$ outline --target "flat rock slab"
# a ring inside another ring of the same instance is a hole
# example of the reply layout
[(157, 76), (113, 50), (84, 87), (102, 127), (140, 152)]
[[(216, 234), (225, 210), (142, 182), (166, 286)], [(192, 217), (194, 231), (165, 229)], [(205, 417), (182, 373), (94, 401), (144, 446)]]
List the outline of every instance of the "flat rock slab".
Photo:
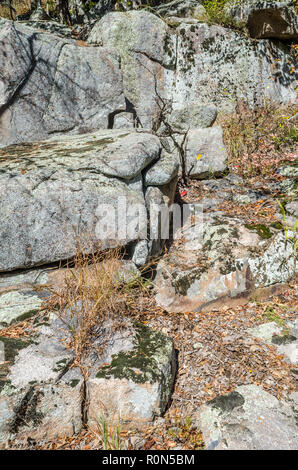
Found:
[(191, 129), (187, 135), (185, 152), (186, 166), (186, 171), (192, 178), (204, 178), (211, 175), (213, 176), (222, 174), (227, 168), (227, 153), (223, 138), (223, 132), (221, 126), (215, 126), (215, 127), (203, 129)]
[(296, 450), (298, 445), (298, 430), (295, 418), (294, 404), (291, 400), (287, 402), (276, 398), (263, 390), (261, 386), (251, 385), (244, 385), (227, 395), (220, 396), (200, 407), (196, 419), (199, 428), (202, 432), (208, 450)]
[[(161, 147), (157, 137), (148, 133), (141, 133), (118, 130), (107, 130), (86, 134), (82, 136), (66, 136), (42, 142), (6, 147), (0, 151), (0, 184), (7, 189), (0, 197), (1, 213), (0, 244), (0, 272), (35, 266), (70, 258), (76, 254), (78, 242), (82, 249), (89, 251), (108, 246), (111, 239), (123, 244), (145, 237), (141, 235), (147, 228), (147, 217), (142, 182), (142, 170), (159, 159)], [(129, 213), (119, 209), (119, 200), (122, 196), (127, 208), (136, 207)], [(109, 215), (102, 213), (103, 204), (109, 204)], [(118, 236), (117, 227), (124, 227), (125, 231), (124, 235)], [(130, 222), (134, 225), (129, 234), (126, 230)], [(116, 212), (112, 221), (112, 211)]]
[(28, 269), (23, 271), (8, 273), (0, 273), (0, 293), (12, 290), (20, 290), (26, 287), (31, 289), (37, 286), (41, 286), (47, 284), (49, 280), (49, 270), (43, 269)]
[(179, 164), (176, 160), (173, 155), (163, 152), (161, 157), (158, 162), (146, 171), (144, 177), (144, 181), (146, 186), (162, 186), (167, 184), (171, 182), (178, 174)]

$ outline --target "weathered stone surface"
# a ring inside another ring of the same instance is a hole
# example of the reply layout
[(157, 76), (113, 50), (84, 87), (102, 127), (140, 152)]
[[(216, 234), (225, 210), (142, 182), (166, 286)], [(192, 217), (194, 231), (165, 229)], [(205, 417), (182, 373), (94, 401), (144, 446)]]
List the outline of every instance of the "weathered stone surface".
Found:
[(24, 341), (7, 338), (0, 338), (4, 343), (5, 365), (0, 367), (0, 447), (9, 439), (15, 438), (20, 441), (30, 438), (40, 440), (72, 435), (80, 431), (82, 424), (83, 379), (78, 369), (67, 370), (73, 359), (73, 353), (64, 346), (62, 341), (69, 333), (65, 324), (55, 317), (45, 318), (40, 326), (37, 326), (33, 335), (30, 340)]
[(59, 437), (67, 437), (79, 432), (82, 428), (82, 415), (83, 381), (80, 374), (74, 375), (73, 370), (71, 373), (56, 384), (46, 384), (32, 385), (22, 390), (18, 390), (8, 385), (3, 389), (0, 395), (0, 449), (10, 439), (14, 439), (19, 442), (27, 442), (28, 438), (36, 440), (40, 442), (44, 440), (54, 440)]
[(3, 323), (10, 324), (14, 321), (24, 319), (32, 315), (38, 311), (42, 303), (42, 299), (36, 292), (23, 290), (24, 291), (14, 291), (6, 293), (0, 294), (0, 324)]
[(57, 63), (57, 67), (51, 94), (43, 120), (46, 124), (47, 133), (63, 132), (80, 128), (84, 131), (108, 127), (110, 114), (116, 110), (125, 108), (119, 60), (117, 54), (104, 48), (80, 47), (76, 45), (65, 45), (62, 50)]
[(177, 67), (172, 86), (174, 103), (177, 108), (191, 102), (197, 102), (208, 105), (212, 103), (216, 105), (218, 109), (228, 111), (233, 109), (237, 100), (244, 100), (254, 107), (256, 99), (259, 104), (267, 100), (278, 103), (295, 101), (295, 85), (297, 77), (292, 73), (292, 69), (295, 65), (295, 59), (290, 47), (284, 44), (269, 42), (265, 40), (254, 42), (237, 32), (215, 25), (200, 24), (196, 25), (182, 24), (177, 29), (178, 36), (177, 43)]
[(197, 416), (197, 425), (202, 432), (207, 449), (214, 450), (296, 450), (298, 443), (298, 434), (292, 402), (286, 402), (278, 399), (266, 392), (261, 387), (254, 385), (244, 385), (227, 395), (220, 396), (200, 407)]
[(149, 256), (149, 248), (148, 241), (144, 239), (139, 241), (138, 241), (132, 250), (132, 260), (138, 268), (139, 267), (144, 266), (148, 260)]
[[(71, 334), (70, 327), (78, 327), (77, 320), (73, 308), (71, 318), (68, 309), (58, 317), (52, 313), (35, 322), (33, 335), (25, 341), (11, 338), (0, 337), (0, 344), (5, 346), (2, 352), (0, 367), (0, 448), (11, 438), (18, 442), (33, 438), (39, 442), (73, 435), (81, 430), (83, 417), (87, 416), (89, 425), (95, 425), (103, 414), (108, 417), (109, 422), (120, 415), (122, 424), (141, 426), (164, 412), (171, 395), (176, 369), (175, 353), (172, 339), (143, 325), (123, 319), (121, 328), (115, 328), (112, 319), (101, 323), (91, 340), (93, 345), (81, 364), (88, 373), (84, 379), (78, 366), (73, 368), (74, 352), (66, 346)], [(133, 263), (128, 263), (124, 272), (125, 280), (131, 279), (131, 271), (127, 271)], [(77, 307), (78, 315), (80, 307), (78, 302)]]
[[(170, 249), (168, 254), (159, 262), (155, 282), (155, 297), (158, 304), (170, 311), (176, 312), (204, 310), (212, 305), (223, 305), (231, 303), (233, 299), (250, 295), (255, 288), (268, 287), (277, 283), (284, 283), (294, 275), (294, 253), (293, 242), (285, 243), (284, 234), (277, 230), (271, 229), (247, 228), (240, 219), (230, 217), (220, 212), (204, 215), (203, 222), (199, 220), (195, 227), (190, 227), (188, 223), (181, 231), (176, 232), (176, 241)], [(177, 243), (180, 239), (184, 243)]]
[(157, 100), (156, 88), (163, 94), (165, 84), (164, 80), (168, 69), (174, 69), (175, 63), (175, 41), (169, 33), (166, 23), (153, 14), (143, 11), (131, 11), (124, 13), (113, 12), (106, 15), (100, 21), (96, 23), (89, 36), (88, 42), (92, 44), (101, 44), (108, 47), (114, 47), (121, 56), (121, 66), (123, 73), (124, 88), (125, 96), (134, 107), (137, 115), (138, 121), (144, 128), (152, 128), (153, 123), (157, 121), (160, 111)]
[[(236, 100), (246, 100), (253, 107), (257, 95), (260, 104), (266, 100), (285, 103), (295, 100), (295, 60), (289, 45), (261, 40), (256, 43), (234, 31), (228, 30), (219, 26), (203, 24), (182, 24), (177, 29), (169, 28), (166, 22), (146, 11), (110, 12), (96, 23), (89, 37), (89, 42), (115, 48), (119, 54), (105, 47), (81, 47), (81, 43), (67, 38), (70, 30), (64, 27), (59, 28), (53, 23), (49, 29), (53, 34), (41, 31), (42, 22), (30, 22), (30, 27), (16, 22), (6, 21), (1, 22), (0, 49), (1, 78), (0, 83), (0, 145), (43, 139), (54, 133), (82, 133), (93, 129), (125, 126), (119, 111), (132, 113), (134, 124), (151, 129), (159, 123), (163, 99), (171, 100), (174, 113), (195, 103), (208, 106), (213, 103), (221, 109), (233, 109)], [(130, 118), (127, 127), (132, 127)], [(122, 71), (125, 79), (122, 85)]]
[(285, 207), (286, 211), (290, 214), (298, 218), (298, 200), (288, 203)]
[(117, 114), (114, 118), (113, 129), (125, 129), (123, 128), (130, 129), (136, 127), (135, 117), (134, 117), (133, 113), (125, 112)]
[(147, 186), (145, 194), (145, 200), (147, 209), (150, 215), (150, 235), (148, 243), (149, 252), (151, 256), (159, 256), (163, 251), (166, 240), (168, 240), (170, 236), (170, 215), (175, 196), (178, 177), (176, 177), (168, 184), (160, 187), (154, 186)]
[[(116, 0), (99, 0), (95, 3), (96, 2), (85, 2), (81, 0), (69, 0), (69, 7), (72, 20), (75, 23), (82, 24), (82, 23), (90, 25), (101, 18), (106, 14), (114, 9)], [(117, 1), (118, 5), (120, 6), (121, 1)]]
[(282, 166), (278, 168), (277, 173), (281, 175), (282, 176), (293, 178), (298, 178), (298, 165), (294, 163), (295, 164), (291, 164), (283, 165)]
[(34, 343), (20, 350), (14, 361), (10, 369), (8, 377), (10, 384), (16, 388), (22, 389), (31, 384), (52, 381), (57, 381), (67, 370), (73, 359), (73, 355), (71, 351), (66, 348), (61, 340), (66, 337), (69, 333), (63, 322), (56, 318), (50, 321), (49, 325), (44, 324), (36, 330), (36, 337), (32, 338)]
[(197, 103), (208, 106), (212, 103), (222, 110), (228, 111), (233, 109), (237, 100), (247, 101), (251, 107), (262, 103), (266, 100), (285, 103), (295, 101), (296, 78), (293, 69), (295, 62), (294, 53), (289, 45), (262, 40), (257, 43), (237, 32), (216, 25), (183, 23), (175, 29), (169, 27), (160, 19), (146, 11), (132, 11), (124, 13), (116, 12), (110, 13), (96, 23), (88, 39), (89, 43), (95, 43), (110, 47), (115, 47), (121, 56), (124, 79), (125, 96), (134, 107), (140, 124), (146, 128), (158, 125), (162, 100), (171, 100), (174, 112)]
[[(136, 203), (142, 209), (145, 228), (147, 223), (147, 216), (142, 185), (135, 182), (135, 177), (148, 165), (158, 157), (160, 149), (159, 138), (146, 133), (129, 133), (122, 131), (99, 131), (91, 134), (53, 139), (43, 143), (7, 148), (3, 150), (0, 163), (1, 171), (1, 185), (7, 189), (0, 197), (1, 201), (0, 262), (0, 272), (47, 263), (67, 258), (75, 254), (77, 241), (81, 238), (82, 248), (91, 251), (100, 241), (104, 245), (108, 240), (102, 240), (102, 232), (105, 226), (101, 226), (103, 214), (99, 215), (101, 204), (110, 204), (115, 210), (115, 218), (119, 216), (122, 220), (114, 223), (125, 227), (126, 214), (118, 210), (119, 197), (126, 198), (127, 208)], [(126, 240), (138, 240), (143, 227), (136, 227), (135, 231), (127, 234)], [(109, 232), (108, 227), (104, 237), (115, 239), (115, 234)], [(128, 223), (137, 215), (128, 213)], [(108, 219), (111, 223), (111, 213)]]
[(88, 413), (88, 423), (91, 427), (95, 427), (99, 417), (107, 414), (110, 418), (118, 420), (119, 414), (125, 425), (141, 426), (151, 421), (155, 416), (159, 416), (164, 412), (171, 394), (176, 367), (174, 350), (172, 340), (163, 334), (151, 330), (143, 325), (137, 324), (135, 328), (136, 332), (130, 347), (124, 352), (112, 355), (109, 363), (98, 368), (94, 367), (94, 371), (87, 383), (87, 396), (89, 404)]
[(223, 172), (227, 169), (227, 152), (223, 140), (223, 134), (221, 126), (217, 126), (206, 129), (191, 129), (187, 134), (185, 154), (186, 162), (186, 170), (189, 175), (194, 178), (203, 178), (210, 174), (219, 174)]
[(6, 22), (0, 32), (0, 61), (1, 69), (0, 92), (0, 146), (46, 138), (51, 134), (62, 132), (78, 133), (100, 128), (108, 128), (110, 115), (119, 110), (125, 110), (126, 106), (123, 91), (119, 57), (115, 52), (104, 48), (80, 47), (76, 42), (38, 31), (13, 22)]
[(244, 0), (228, 6), (226, 10), (229, 15), (233, 17), (236, 21), (243, 22), (247, 25), (250, 35), (254, 38), (271, 38), (296, 40), (298, 36), (298, 23), (297, 12), (295, 8), (293, 0), (282, 1)]
[(268, 322), (260, 325), (256, 327), (248, 329), (248, 333), (253, 336), (262, 340), (268, 343), (270, 343), (274, 335), (277, 335), (281, 333), (283, 329), (282, 327), (273, 321), (272, 322)]
[(15, 289), (18, 290), (25, 288), (33, 289), (36, 286), (41, 286), (48, 283), (49, 279), (48, 270), (40, 269), (30, 269), (19, 272), (7, 273), (0, 273), (0, 292), (4, 292)]
[(46, 20), (50, 20), (50, 18), (45, 11), (41, 6), (40, 4), (32, 13), (30, 16), (30, 20), (32, 21), (36, 21), (41, 20), (41, 21)]

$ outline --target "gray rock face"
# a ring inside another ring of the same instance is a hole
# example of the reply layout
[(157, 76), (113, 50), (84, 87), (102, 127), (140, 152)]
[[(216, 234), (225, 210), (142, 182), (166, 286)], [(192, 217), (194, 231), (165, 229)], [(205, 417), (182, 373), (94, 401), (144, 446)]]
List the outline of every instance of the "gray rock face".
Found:
[[(204, 23), (190, 24), (186, 22), (174, 29), (167, 26), (165, 22), (145, 11), (131, 11), (126, 13), (112, 12), (96, 23), (89, 36), (88, 42), (116, 48), (121, 57), (124, 80), (125, 96), (135, 108), (137, 116), (142, 126), (151, 128), (159, 123), (161, 99), (171, 100), (174, 113), (195, 103), (208, 106), (212, 103), (220, 110), (229, 111), (233, 109), (237, 100), (244, 100), (254, 107), (256, 98), (259, 104), (265, 100), (280, 103), (294, 102), (295, 98), (296, 75), (291, 72), (295, 64), (295, 57), (290, 46), (280, 43), (274, 43), (263, 40), (256, 43), (237, 32), (215, 25), (210, 26)], [(275, 63), (274, 71), (271, 63)]]
[(277, 283), (284, 283), (294, 275), (295, 263), (295, 256), (293, 242), (285, 243), (284, 234), (273, 228), (269, 238), (263, 239), (256, 231), (248, 229), (240, 219), (230, 217), (220, 212), (214, 212), (210, 214), (205, 214), (203, 219), (198, 219), (194, 228), (188, 224), (175, 234), (176, 240), (182, 239), (184, 243), (175, 243), (169, 250), (168, 254), (158, 263), (155, 281), (155, 297), (158, 304), (171, 312), (199, 311), (217, 306), (230, 304), (239, 297), (247, 297), (257, 288), (268, 287)]
[(163, 94), (163, 81), (168, 69), (174, 69), (175, 63), (175, 39), (171, 36), (165, 23), (155, 15), (144, 11), (132, 11), (125, 13), (112, 12), (106, 15), (100, 21), (96, 23), (89, 36), (88, 42), (92, 44), (101, 44), (107, 47), (114, 47), (120, 55), (123, 74), (125, 96), (134, 107), (140, 124), (146, 128), (151, 128), (158, 117), (160, 111), (157, 101), (156, 87)]
[(146, 171), (144, 177), (145, 184), (148, 186), (161, 186), (170, 183), (178, 174), (179, 163), (175, 159), (172, 154), (168, 154), (165, 152), (163, 152), (161, 157), (158, 162)]
[(117, 114), (114, 118), (113, 129), (122, 129), (126, 128), (127, 129), (131, 129), (137, 127), (136, 124), (135, 118), (133, 114), (134, 113), (125, 112), (124, 112)]
[(285, 208), (288, 213), (298, 218), (298, 201), (296, 200), (289, 203), (287, 204)]
[(38, 6), (36, 10), (34, 10), (30, 16), (30, 20), (34, 21), (45, 20), (50, 20), (50, 18), (45, 11), (41, 6)]
[(135, 264), (137, 267), (144, 266), (148, 260), (149, 256), (149, 250), (148, 241), (146, 240), (142, 240), (138, 242), (137, 242), (135, 246), (133, 247), (132, 252), (132, 260)]
[(100, 0), (96, 3), (91, 1), (84, 2), (81, 0), (69, 0), (69, 7), (72, 20), (75, 24), (94, 24), (95, 21), (101, 18), (109, 12), (113, 10), (116, 2), (115, 0)]
[[(256, 98), (261, 102), (265, 99), (274, 102), (290, 102), (295, 100), (294, 90), (297, 77), (291, 73), (291, 69), (296, 63), (290, 47), (279, 43), (275, 44), (262, 39), (256, 43), (234, 31), (214, 25), (200, 24), (196, 25), (182, 24), (177, 29), (178, 36), (177, 43), (177, 65), (176, 74), (173, 84), (173, 99), (181, 106), (190, 101), (198, 101), (202, 104), (215, 104), (219, 110), (230, 110), (234, 107), (233, 100), (244, 100), (254, 107)], [(276, 62), (276, 70), (272, 69), (272, 62)]]
[(60, 320), (47, 318), (48, 323), (44, 319), (44, 325), (36, 328), (34, 335), (30, 338), (31, 342), (0, 337), (4, 344), (5, 364), (8, 368), (7, 372), (0, 364), (1, 375), (0, 388), (0, 447), (4, 445), (7, 440), (18, 436), (19, 441), (25, 441), (28, 437), (39, 440), (48, 439), (54, 439), (59, 436), (70, 436), (82, 429), (82, 420), (81, 405), (83, 397), (83, 381), (78, 369), (66, 370), (73, 359), (71, 351), (65, 348), (61, 340), (68, 335), (64, 325)]
[(141, 126), (150, 129), (159, 127), (163, 100), (171, 101), (173, 112), (168, 116), (174, 126), (190, 128), (210, 126), (217, 115), (213, 104), (224, 110), (232, 110), (237, 99), (245, 100), (253, 107), (256, 96), (261, 103), (265, 100), (286, 103), (295, 100), (295, 75), (292, 71), (296, 61), (289, 45), (262, 40), (255, 43), (236, 32), (220, 27), (200, 23), (192, 24), (185, 23), (176, 28), (171, 28), (157, 16), (143, 10), (123, 13), (113, 12), (106, 15), (95, 24), (88, 39), (89, 43), (105, 47), (94, 47), (69, 39), (71, 32), (68, 28), (48, 25), (55, 35), (42, 31), (42, 22), (29, 22), (31, 27), (11, 21), (2, 21), (0, 29), (0, 146), (47, 138), (53, 134), (70, 133), (82, 133), (101, 128)]
[(213, 450), (296, 450), (298, 443), (298, 433), (292, 401), (286, 402), (278, 399), (266, 392), (261, 387), (254, 385), (244, 385), (227, 395), (223, 395), (200, 407), (197, 417), (197, 423), (203, 434), (204, 440), (208, 449)]
[(52, 33), (56, 36), (66, 39), (77, 39), (71, 28), (64, 24), (59, 23), (55, 21), (49, 20), (45, 21), (41, 21), (38, 19), (31, 19), (27, 21), (22, 21), (21, 25), (23, 25), (35, 30), (42, 32)]
[(55, 133), (68, 132), (76, 133), (101, 128), (107, 128), (109, 124), (109, 116), (117, 110), (125, 110), (125, 102), (122, 85), (122, 78), (118, 56), (115, 52), (103, 48), (81, 47), (77, 46), (75, 41), (62, 40), (55, 36), (39, 32), (8, 21), (0, 30), (0, 58), (1, 70), (0, 93), (0, 146), (46, 138)]
[(298, 21), (297, 14), (293, 0), (281, 1), (244, 0), (227, 7), (227, 13), (238, 21), (246, 23), (250, 33), (253, 38), (271, 38), (296, 40), (298, 36)]
[(185, 153), (187, 174), (194, 178), (203, 178), (211, 174), (219, 174), (223, 172), (227, 169), (227, 153), (223, 139), (223, 135), (222, 128), (219, 126), (205, 129), (191, 129), (187, 135)]

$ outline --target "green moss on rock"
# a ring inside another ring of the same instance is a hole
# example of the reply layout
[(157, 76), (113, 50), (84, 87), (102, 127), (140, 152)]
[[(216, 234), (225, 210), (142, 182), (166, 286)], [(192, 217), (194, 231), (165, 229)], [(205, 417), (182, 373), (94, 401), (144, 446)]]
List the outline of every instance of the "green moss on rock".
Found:
[(4, 353), (5, 363), (0, 365), (0, 393), (3, 388), (8, 381), (7, 378), (9, 371), (10, 366), (12, 365), (19, 351), (24, 348), (28, 346), (30, 342), (17, 339), (0, 336), (0, 340), (4, 345)]
[(162, 368), (164, 361), (164, 357), (169, 358), (169, 348), (172, 349), (172, 340), (163, 334), (153, 330), (140, 323), (135, 323), (136, 336), (134, 342), (134, 349), (128, 352), (121, 352), (113, 357), (110, 364), (99, 369), (95, 378), (114, 378), (131, 380), (138, 384), (142, 384), (148, 382), (152, 384), (160, 381), (164, 378)]
[(270, 230), (266, 225), (260, 224), (255, 224), (253, 225), (249, 224), (245, 224), (245, 227), (250, 230), (255, 231), (256, 231), (259, 236), (263, 239), (268, 239), (272, 237), (272, 234)]

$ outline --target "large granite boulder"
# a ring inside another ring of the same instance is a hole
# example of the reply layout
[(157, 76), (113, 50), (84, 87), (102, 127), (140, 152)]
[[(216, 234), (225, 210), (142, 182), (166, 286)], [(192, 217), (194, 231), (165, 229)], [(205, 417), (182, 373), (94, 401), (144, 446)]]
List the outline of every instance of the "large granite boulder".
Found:
[(273, 38), (285, 40), (296, 40), (298, 36), (298, 26), (297, 5), (295, 8), (295, 2), (292, 0), (280, 1), (249, 0), (245, 0), (240, 2), (230, 3), (226, 9), (227, 13), (239, 22), (243, 22), (247, 25), (250, 35), (254, 38)]
[(0, 88), (0, 146), (47, 138), (54, 134), (69, 132), (76, 133), (101, 128), (108, 128), (111, 117), (116, 112), (126, 109), (119, 58), (116, 52), (105, 48), (81, 47), (74, 41), (63, 39), (51, 34), (43, 33), (13, 22), (5, 22), (0, 31), (0, 65), (1, 69)]
[(165, 22), (153, 14), (143, 11), (132, 11), (124, 13), (112, 12), (96, 23), (89, 36), (88, 42), (92, 44), (100, 44), (106, 47), (114, 47), (121, 56), (121, 67), (123, 72), (124, 88), (125, 95), (136, 111), (139, 123), (142, 127), (151, 128), (158, 119), (160, 112), (158, 104), (158, 94), (164, 95), (165, 77), (169, 70), (175, 70), (175, 37), (171, 35)]
[(284, 355), (286, 360), (290, 363), (297, 365), (298, 363), (298, 321), (296, 320), (292, 322), (288, 322), (283, 326), (279, 325), (274, 321), (265, 323), (257, 326), (253, 328), (248, 329), (248, 333), (252, 336), (266, 342), (268, 344), (275, 347), (280, 355)]
[[(82, 136), (67, 136), (56, 138), (43, 142), (7, 147), (1, 150), (0, 171), (1, 186), (6, 188), (0, 197), (1, 215), (0, 242), (0, 271), (7, 271), (54, 262), (71, 257), (77, 252), (78, 242), (83, 250), (90, 251), (108, 246), (112, 243), (126, 244), (147, 239), (147, 210), (142, 179), (147, 167), (150, 166), (151, 180), (147, 175), (147, 184), (154, 184), (160, 187), (160, 192), (166, 194), (169, 186), (171, 194), (167, 204), (172, 203), (176, 185), (177, 165), (165, 168), (163, 162), (159, 163), (161, 147), (158, 137), (147, 133), (133, 132), (122, 130), (107, 130), (86, 134)], [(154, 174), (154, 164), (162, 165)], [(126, 207), (119, 209), (120, 202), (125, 202)], [(104, 211), (108, 203), (109, 209), (107, 215)], [(175, 185), (169, 184), (172, 179)]]
[(129, 426), (141, 427), (151, 421), (157, 416), (161, 416), (165, 410), (172, 392), (176, 368), (175, 352), (172, 339), (159, 332), (152, 330), (141, 324), (132, 325), (132, 331), (122, 332), (113, 344), (113, 350), (106, 348), (104, 357), (93, 365), (91, 375), (87, 382), (86, 396), (88, 403), (88, 425), (96, 429), (99, 415), (107, 415), (116, 420), (120, 417)]
[(233, 109), (237, 100), (247, 101), (251, 106), (262, 103), (266, 100), (284, 103), (295, 100), (294, 52), (290, 45), (262, 40), (257, 43), (239, 33), (219, 26), (196, 22), (192, 24), (184, 23), (177, 27), (169, 27), (167, 23), (153, 14), (143, 11), (111, 12), (95, 23), (88, 39), (89, 44), (71, 39), (72, 33), (68, 28), (53, 24), (49, 29), (53, 34), (42, 32), (42, 22), (31, 22), (31, 27), (24, 24), (5, 20), (0, 24), (0, 146), (47, 138), (53, 135), (82, 133), (101, 128), (126, 127), (140, 127), (157, 130), (160, 126), (165, 108), (168, 121), (177, 129), (177, 121), (181, 121), (178, 127), (207, 127), (213, 123), (216, 116), (215, 104), (221, 111)]
[(295, 415), (297, 411), (297, 393), (292, 393), (287, 401), (278, 399), (262, 389), (262, 387), (254, 385), (244, 385), (227, 395), (222, 395), (200, 407), (196, 417), (196, 421), (202, 434), (208, 450), (296, 450), (298, 443), (298, 430)]

